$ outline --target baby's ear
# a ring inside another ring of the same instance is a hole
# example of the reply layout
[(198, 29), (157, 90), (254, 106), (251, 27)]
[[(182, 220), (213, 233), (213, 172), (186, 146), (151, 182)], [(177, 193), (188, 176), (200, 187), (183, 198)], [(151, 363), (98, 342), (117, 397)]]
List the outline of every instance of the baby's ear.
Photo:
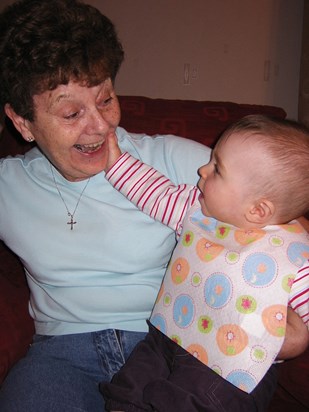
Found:
[(248, 222), (254, 223), (260, 225), (267, 225), (268, 223), (274, 215), (275, 211), (275, 208), (274, 203), (266, 199), (262, 199), (250, 207), (246, 214), (246, 218)]

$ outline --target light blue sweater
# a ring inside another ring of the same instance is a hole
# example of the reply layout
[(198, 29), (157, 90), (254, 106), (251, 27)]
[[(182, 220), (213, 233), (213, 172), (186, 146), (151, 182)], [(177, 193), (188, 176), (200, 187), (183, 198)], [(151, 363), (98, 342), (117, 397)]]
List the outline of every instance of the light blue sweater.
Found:
[[(25, 155), (0, 160), (0, 237), (23, 261), (31, 293), (29, 312), (34, 319), (37, 334), (54, 335), (86, 332), (110, 328), (137, 331), (147, 331), (146, 320), (149, 316), (172, 250), (175, 244), (175, 236), (172, 230), (153, 220), (138, 210), (106, 181), (104, 172), (92, 177), (82, 197), (74, 217), (77, 222), (72, 231), (67, 223), (68, 219), (67, 212), (54, 184), (49, 161), (36, 147)], [(154, 139), (145, 135), (130, 134), (118, 127), (117, 134), (121, 149), (151, 165), (166, 175), (175, 183), (196, 183), (198, 179), (197, 168), (209, 161), (210, 149), (191, 141), (172, 136), (159, 136)], [(85, 181), (72, 183), (66, 180), (55, 170), (55, 177), (62, 195), (70, 210), (74, 210), (78, 198), (85, 185)]]

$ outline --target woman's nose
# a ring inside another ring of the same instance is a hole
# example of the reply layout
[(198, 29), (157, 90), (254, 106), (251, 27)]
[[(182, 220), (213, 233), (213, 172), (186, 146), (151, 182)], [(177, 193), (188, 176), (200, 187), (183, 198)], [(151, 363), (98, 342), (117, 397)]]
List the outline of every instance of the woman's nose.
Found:
[(100, 133), (104, 132), (109, 128), (109, 124), (100, 111), (95, 109), (91, 114), (89, 117), (88, 122), (88, 130), (90, 130), (92, 134), (93, 133)]

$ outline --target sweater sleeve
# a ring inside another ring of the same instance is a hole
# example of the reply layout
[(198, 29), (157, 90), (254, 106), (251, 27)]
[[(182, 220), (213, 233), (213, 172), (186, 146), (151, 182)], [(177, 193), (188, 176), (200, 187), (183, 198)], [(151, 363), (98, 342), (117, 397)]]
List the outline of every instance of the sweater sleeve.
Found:
[(289, 301), (289, 305), (302, 319), (307, 326), (309, 331), (309, 261), (307, 261), (299, 270), (296, 277), (294, 281), (291, 289)]
[(195, 201), (197, 197), (198, 191), (196, 186), (185, 184), (175, 185), (166, 177), (150, 166), (143, 163), (127, 153), (124, 153), (106, 174), (107, 180), (142, 211), (153, 218), (176, 231), (178, 231), (187, 210)]

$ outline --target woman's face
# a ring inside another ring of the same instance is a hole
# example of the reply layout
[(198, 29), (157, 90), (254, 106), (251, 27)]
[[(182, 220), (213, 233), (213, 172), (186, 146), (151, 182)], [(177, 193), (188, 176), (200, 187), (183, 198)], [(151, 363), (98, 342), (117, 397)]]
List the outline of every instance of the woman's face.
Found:
[(106, 136), (114, 132), (120, 121), (120, 110), (118, 100), (115, 94), (111, 80), (107, 79), (102, 83), (93, 87), (86, 87), (74, 82), (64, 85), (59, 85), (55, 90), (47, 91), (33, 97), (34, 103), (34, 122), (26, 121), (28, 130), (36, 141), (38, 145), (51, 162), (67, 180), (74, 181), (84, 180), (104, 170), (106, 163)]

